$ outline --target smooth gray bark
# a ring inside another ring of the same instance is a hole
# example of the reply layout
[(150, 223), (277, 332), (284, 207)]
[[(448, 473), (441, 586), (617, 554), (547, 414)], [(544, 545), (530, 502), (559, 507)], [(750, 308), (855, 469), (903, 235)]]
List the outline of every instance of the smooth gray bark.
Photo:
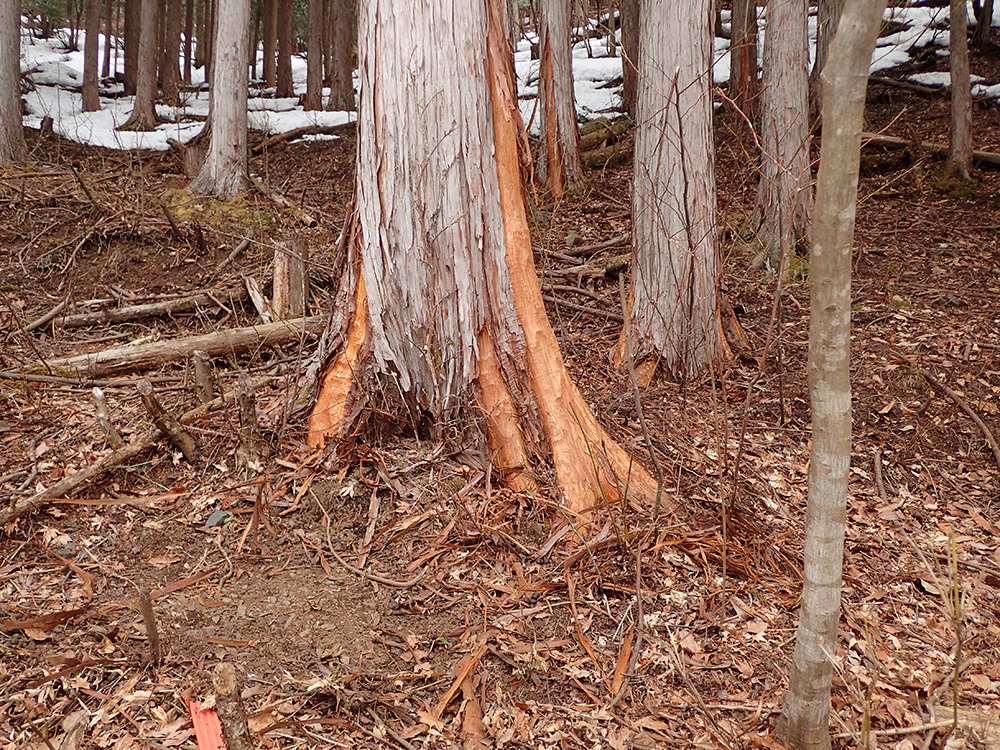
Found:
[(841, 604), (842, 573), (851, 446), (850, 329), (851, 296), (851, 264), (858, 189), (861, 136), (870, 60), (887, 0), (848, 0), (823, 74), (823, 140), (818, 178), (810, 267), (809, 383), (812, 414), (812, 441), (804, 547), (803, 595), (788, 688), (777, 727), (778, 738), (792, 750), (827, 750), (831, 745), (829, 722), (832, 676)]
[(18, 0), (0, 0), (0, 165), (4, 165), (24, 162), (27, 158), (27, 150), (23, 132), (21, 99), (20, 92), (20, 9)]

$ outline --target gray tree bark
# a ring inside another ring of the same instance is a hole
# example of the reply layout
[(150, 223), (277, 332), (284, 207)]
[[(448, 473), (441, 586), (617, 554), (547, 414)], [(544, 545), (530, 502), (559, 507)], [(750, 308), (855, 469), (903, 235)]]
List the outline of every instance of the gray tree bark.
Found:
[(16, 0), (0, 0), (0, 165), (18, 164), (27, 161), (27, 149), (23, 131), (20, 85), (20, 3)]
[[(98, 82), (100, 25), (101, 0), (87, 0), (85, 18), (84, 71), (82, 93), (82, 109), (85, 113), (100, 110)], [(109, 39), (106, 44), (110, 43)]]
[(226, 201), (234, 199), (248, 182), (247, 153), (247, 125), (248, 72), (247, 59), (250, 40), (250, 0), (219, 0), (217, 37), (214, 46), (215, 59), (212, 68), (209, 120), (211, 128), (211, 141), (203, 167), (188, 189), (193, 193), (200, 195), (212, 195)]
[(831, 745), (829, 722), (832, 675), (841, 603), (842, 570), (851, 446), (850, 325), (850, 278), (859, 171), (861, 134), (870, 60), (887, 0), (848, 0), (823, 73), (823, 133), (810, 266), (810, 304), (809, 383), (813, 424), (804, 548), (803, 594), (788, 687), (777, 727), (778, 738), (792, 750), (827, 750)]
[(970, 180), (972, 157), (972, 109), (967, 28), (967, 3), (963, 0), (950, 0), (950, 59), (951, 125), (949, 154), (946, 166), (946, 172), (957, 179), (965, 181)]
[(707, 367), (723, 353), (718, 302), (718, 266), (711, 81), (712, 43), (710, 20), (711, 0), (692, 0), (680, 3), (669, 0), (643, 0), (640, 13), (641, 23), (637, 129), (635, 139), (633, 205), (633, 264), (631, 328), (638, 357), (657, 354), (672, 377), (692, 376)]
[(809, 152), (807, 11), (806, 0), (768, 0), (766, 15), (761, 127), (762, 147), (758, 203), (761, 220), (759, 238), (773, 265), (773, 269), (787, 274), (789, 261), (796, 249), (805, 245), (813, 202)]
[(583, 180), (578, 146), (579, 132), (577, 127), (570, 32), (571, 17), (569, 0), (539, 0), (540, 107), (542, 135), (542, 149), (539, 161), (539, 173), (554, 198), (559, 199), (566, 190), (575, 188)]
[(155, 105), (157, 90), (157, 23), (158, 5), (157, 0), (140, 0), (140, 16), (138, 49), (136, 94), (133, 110), (128, 119), (119, 129), (124, 130), (153, 130), (156, 125)]
[(312, 111), (322, 109), (323, 57), (323, 0), (308, 0), (307, 23), (307, 87), (303, 102), (303, 110)]

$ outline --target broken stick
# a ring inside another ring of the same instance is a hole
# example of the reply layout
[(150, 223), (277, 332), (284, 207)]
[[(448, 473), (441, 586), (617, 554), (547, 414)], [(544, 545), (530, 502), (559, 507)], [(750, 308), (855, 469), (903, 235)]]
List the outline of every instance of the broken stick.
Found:
[(196, 464), (199, 458), (196, 445), (193, 438), (174, 417), (167, 413), (154, 394), (151, 383), (145, 379), (136, 384), (136, 389), (145, 408), (152, 418), (156, 426), (185, 457), (189, 463)]

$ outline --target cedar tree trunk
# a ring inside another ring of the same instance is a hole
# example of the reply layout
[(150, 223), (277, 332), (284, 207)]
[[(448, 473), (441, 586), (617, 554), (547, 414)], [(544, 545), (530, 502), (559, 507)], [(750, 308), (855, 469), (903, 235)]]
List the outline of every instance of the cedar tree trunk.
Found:
[(277, 0), (264, 0), (262, 31), (263, 63), (262, 79), (266, 88), (270, 88), (276, 86), (276, 61), (275, 57), (277, 36)]
[[(759, 99), (761, 86), (758, 63), (758, 14), (756, 0), (734, 0), (731, 19), (730, 60), (730, 77), (728, 85), (728, 94), (748, 120), (756, 126), (758, 120), (757, 115), (760, 108)], [(739, 131), (743, 132), (747, 130), (745, 120), (740, 125)]]
[(803, 591), (789, 684), (777, 726), (778, 738), (791, 750), (827, 750), (831, 745), (829, 722), (832, 676), (841, 604), (842, 570), (851, 446), (850, 328), (851, 298), (850, 276), (860, 159), (860, 144), (870, 60), (887, 0), (848, 0), (823, 73), (823, 134), (810, 265), (809, 385), (812, 413), (812, 451), (810, 459), (808, 501), (805, 526)]
[(485, 434), (492, 463), (509, 486), (523, 490), (534, 488), (534, 460), (549, 453), (568, 507), (577, 513), (623, 496), (648, 502), (656, 493), (652, 480), (601, 428), (568, 375), (544, 308), (533, 260), (522, 163), (524, 138), (516, 97), (510, 48), (497, 0), (369, 0), (359, 6), (359, 69), (362, 76), (357, 156), (356, 207), (345, 231), (349, 259), (339, 309), (344, 316), (323, 339), (342, 342), (335, 351), (322, 352), (325, 368), (310, 424), (310, 444), (338, 443), (360, 431), (361, 396), (381, 391), (404, 395), (412, 421), (418, 413), (441, 442), (475, 440)]
[(351, 0), (331, 0), (331, 19), (332, 73), (330, 98), (327, 109), (336, 110), (353, 110), (355, 106), (355, 98), (353, 76), (354, 70), (352, 53), (354, 44), (352, 30), (355, 3)]
[(132, 96), (136, 94), (137, 88), (139, 60), (139, 46), (141, 31), (141, 0), (124, 0), (124, 58), (123, 62), (124, 70), (124, 92), (126, 96)]
[(950, 146), (946, 169), (947, 174), (965, 182), (970, 179), (972, 158), (972, 114), (971, 87), (967, 32), (967, 3), (963, 0), (951, 0), (950, 9), (950, 43), (951, 121)]
[(171, 106), (179, 106), (180, 102), (179, 92), (180, 78), (180, 70), (179, 66), (180, 56), (181, 35), (183, 20), (182, 0), (166, 0), (164, 26), (164, 41), (161, 62), (161, 81), (163, 100)]
[[(692, 0), (680, 4), (671, 0), (643, 0), (640, 12), (641, 46), (634, 162), (633, 221), (633, 267), (631, 329), (638, 356), (657, 355), (673, 377), (686, 377), (705, 369), (723, 353), (719, 309), (711, 81), (712, 43), (710, 20), (711, 0)], [(619, 343), (619, 360), (625, 351), (624, 338)]]
[(786, 275), (791, 254), (806, 242), (812, 207), (812, 186), (809, 155), (807, 11), (806, 0), (769, 0), (766, 9), (761, 127), (762, 134), (761, 175), (757, 202), (761, 220), (759, 238), (775, 269)]
[(27, 161), (27, 149), (23, 131), (20, 86), (20, 3), (16, 0), (0, 0), (0, 165), (18, 164)]
[(621, 100), (622, 109), (634, 118), (635, 114), (639, 53), (639, 28), (640, 0), (621, 0), (621, 25), (623, 80)]
[(133, 110), (128, 120), (118, 129), (125, 130), (153, 130), (156, 125), (155, 105), (157, 89), (157, 13), (158, 5), (157, 0), (140, 0), (140, 22), (137, 67), (137, 75), (136, 94)]
[(830, 45), (835, 35), (844, 6), (844, 0), (818, 0), (817, 9), (817, 36), (815, 62), (810, 77), (810, 88), (814, 111), (818, 111), (820, 107), (822, 94), (821, 88), (822, 84), (821, 77), (822, 70), (829, 56)]
[[(100, 25), (101, 0), (87, 0), (85, 16), (84, 71), (82, 93), (82, 111), (87, 112), (98, 111), (100, 107), (98, 84)], [(111, 42), (106, 38), (106, 45)]]
[(307, 35), (307, 87), (303, 102), (304, 110), (309, 111), (322, 109), (323, 51), (322, 38), (323, 15), (322, 10), (323, 4), (322, 0), (308, 0)]
[(291, 61), (293, 38), (294, 5), (292, 0), (278, 0), (279, 4), (278, 17), (278, 43), (276, 97), (285, 98), (294, 96)]
[(579, 133), (577, 127), (570, 33), (571, 23), (570, 0), (539, 0), (539, 36), (542, 148), (538, 172), (554, 198), (559, 199), (565, 190), (575, 188), (583, 179), (578, 147)]
[(212, 195), (224, 200), (233, 200), (248, 182), (247, 149), (248, 48), (250, 41), (250, 0), (219, 0), (218, 23), (211, 83), (209, 121), (211, 129), (211, 141), (203, 167), (188, 189), (196, 195)]

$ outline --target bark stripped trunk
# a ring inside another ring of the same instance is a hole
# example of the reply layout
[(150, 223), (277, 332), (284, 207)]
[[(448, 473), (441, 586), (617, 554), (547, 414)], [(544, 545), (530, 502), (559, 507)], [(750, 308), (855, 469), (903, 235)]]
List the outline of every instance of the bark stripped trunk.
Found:
[(510, 51), (496, 0), (370, 0), (359, 7), (359, 67), (362, 77), (357, 160), (357, 206), (347, 231), (348, 259), (341, 350), (331, 353), (310, 423), (311, 444), (343, 439), (354, 430), (361, 409), (359, 383), (385, 372), (441, 439), (469, 440), (469, 425), (477, 425), (486, 433), (491, 455), (505, 481), (520, 490), (534, 487), (533, 461), (549, 449), (567, 505), (579, 513), (613, 497), (650, 498), (656, 493), (651, 479), (602, 430), (568, 376), (546, 315), (534, 268), (522, 168), (523, 132), (514, 88)]
[(967, 181), (971, 175), (972, 150), (972, 106), (967, 31), (967, 5), (965, 0), (951, 0), (950, 9), (950, 48), (951, 116), (950, 148), (946, 169), (948, 174), (960, 180)]
[(539, 36), (542, 149), (538, 172), (554, 198), (559, 199), (565, 190), (575, 188), (582, 181), (582, 170), (579, 154), (570, 33), (570, 0), (539, 0)]
[(812, 109), (818, 113), (822, 99), (822, 83), (821, 74), (829, 57), (829, 51), (832, 40), (835, 35), (844, 6), (844, 0), (819, 0), (817, 7), (817, 36), (815, 60), (810, 77), (810, 84), (812, 104)]
[(82, 94), (82, 111), (87, 112), (98, 111), (100, 107), (98, 83), (100, 21), (100, 14), (101, 4), (100, 0), (87, 0), (85, 23), (84, 72)]
[(27, 149), (23, 131), (20, 86), (20, 9), (18, 0), (0, 0), (0, 165), (17, 164), (27, 161)]
[[(643, 0), (641, 11), (641, 52), (638, 98), (638, 125), (635, 140), (633, 205), (633, 265), (631, 329), (639, 356), (656, 355), (673, 377), (686, 377), (704, 370), (723, 353), (719, 319), (711, 80), (712, 45), (710, 18), (711, 0), (692, 0), (680, 4), (671, 0)], [(624, 339), (619, 344), (619, 357), (624, 356)]]
[(293, 41), (293, 0), (278, 0), (279, 5), (277, 30), (278, 36), (278, 44), (276, 92), (277, 97), (286, 98), (294, 96), (294, 90), (292, 76), (291, 58)]
[(788, 689), (777, 726), (777, 737), (792, 750), (827, 750), (831, 745), (829, 718), (833, 664), (841, 604), (842, 569), (851, 445), (850, 328), (850, 279), (860, 157), (860, 142), (870, 61), (886, 0), (848, 0), (824, 71), (823, 132), (810, 269), (810, 305), (809, 378), (813, 425), (804, 549), (804, 579), (802, 599)]
[(209, 121), (211, 129), (211, 142), (202, 169), (188, 188), (194, 194), (213, 195), (223, 200), (233, 200), (248, 182), (247, 157), (247, 128), (248, 71), (247, 60), (250, 32), (250, 0), (220, 0), (217, 35), (211, 81)]
[(322, 10), (323, 4), (322, 0), (308, 0), (307, 33), (307, 86), (303, 101), (303, 110), (310, 111), (322, 109), (323, 51), (322, 38), (323, 15)]
[(621, 0), (621, 19), (623, 82), (622, 93), (622, 109), (634, 118), (635, 111), (638, 71), (638, 61), (640, 52), (639, 43), (639, 26), (640, 0)]
[(812, 208), (812, 183), (809, 158), (807, 13), (806, 0), (769, 0), (766, 11), (761, 127), (762, 134), (761, 175), (757, 204), (761, 219), (759, 238), (777, 273), (782, 268), (787, 273), (789, 260), (796, 249), (805, 245)]
[(353, 46), (352, 27), (355, 3), (350, 0), (330, 0), (332, 6), (331, 10), (332, 34), (331, 42), (333, 60), (330, 97), (328, 108), (332, 110), (352, 110), (356, 107), (353, 77)]
[(264, 0), (262, 28), (263, 65), (262, 78), (266, 89), (276, 86), (276, 60), (275, 56), (277, 36), (277, 0)]
[(157, 89), (157, 16), (158, 5), (157, 0), (140, 0), (140, 21), (138, 49), (136, 94), (133, 110), (126, 122), (120, 126), (120, 130), (153, 130), (156, 125), (155, 105)]

